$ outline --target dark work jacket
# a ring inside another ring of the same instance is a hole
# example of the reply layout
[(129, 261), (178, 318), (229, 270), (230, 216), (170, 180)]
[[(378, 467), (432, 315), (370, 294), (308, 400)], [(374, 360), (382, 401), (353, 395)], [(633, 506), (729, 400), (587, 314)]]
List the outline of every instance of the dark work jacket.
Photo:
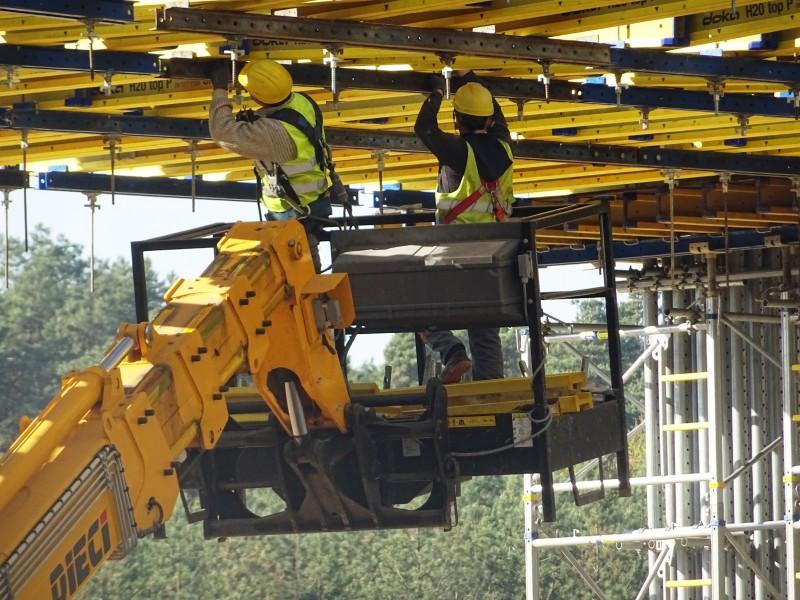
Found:
[(511, 162), (499, 139), (511, 143), (510, 132), (505, 118), (496, 100), (494, 100), (495, 111), (492, 125), (486, 134), (475, 134), (457, 135), (444, 132), (439, 128), (437, 116), (443, 99), (441, 94), (434, 92), (426, 99), (421, 108), (415, 124), (415, 133), (429, 150), (435, 155), (439, 162), (439, 170), (437, 191), (447, 193), (455, 191), (458, 187), (463, 176), (467, 159), (467, 142), (472, 146), (480, 176), (485, 180), (496, 180), (510, 167)]

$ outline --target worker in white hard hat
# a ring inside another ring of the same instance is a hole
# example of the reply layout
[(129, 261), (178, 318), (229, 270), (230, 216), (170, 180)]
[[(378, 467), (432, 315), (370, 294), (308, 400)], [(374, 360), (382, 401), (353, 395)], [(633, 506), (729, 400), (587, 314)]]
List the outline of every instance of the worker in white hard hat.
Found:
[(227, 91), (231, 68), (220, 61), (211, 71), (210, 76), (214, 89), (209, 114), (209, 127), (212, 138), (223, 148), (255, 161), (255, 171), (260, 189), (260, 200), (266, 208), (268, 220), (300, 219), (307, 231), (315, 265), (319, 272), (318, 230), (332, 212), (330, 151), (325, 143), (321, 111), (315, 101), (308, 95), (292, 91), (293, 82), (290, 74), (283, 65), (271, 60), (255, 60), (246, 64), (238, 73), (237, 80), (260, 107), (257, 111), (244, 111), (234, 118)]
[[(421, 107), (415, 126), (415, 133), (440, 162), (436, 195), (437, 221), (442, 224), (459, 223), (488, 223), (505, 220), (511, 214), (513, 198), (513, 158), (510, 145), (510, 132), (502, 111), (490, 91), (478, 82), (470, 71), (459, 79), (460, 84), (453, 98), (454, 121), (458, 134), (446, 133), (439, 128), (438, 115), (443, 99), (445, 83), (441, 77), (432, 77), (432, 92)], [(471, 359), (467, 356), (465, 345), (450, 331), (430, 328), (420, 334), (426, 343), (441, 356), (444, 367), (441, 377), (443, 384), (456, 383), (471, 369), (473, 381), (503, 378), (502, 348), (498, 328), (477, 328), (468, 330)]]

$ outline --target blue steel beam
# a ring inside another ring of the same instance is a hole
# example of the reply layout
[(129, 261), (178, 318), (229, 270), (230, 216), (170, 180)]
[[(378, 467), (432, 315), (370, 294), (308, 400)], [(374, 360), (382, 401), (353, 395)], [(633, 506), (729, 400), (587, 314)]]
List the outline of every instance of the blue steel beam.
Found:
[(134, 21), (133, 5), (127, 1), (113, 0), (0, 0), (0, 10), (56, 17), (116, 23), (128, 23)]
[[(587, 164), (609, 164), (658, 169), (670, 168), (767, 176), (800, 177), (800, 158), (778, 156), (734, 154), (720, 152), (615, 146), (528, 140), (511, 143), (516, 158)], [(209, 139), (208, 120), (176, 118), (124, 116), (64, 111), (44, 111), (12, 109), (0, 109), (0, 129), (37, 130), (103, 134), (115, 134), (190, 139)], [(413, 133), (369, 131), (340, 128), (327, 128), (325, 136), (333, 147), (380, 149), (402, 152), (426, 153), (427, 149)]]
[[(88, 51), (38, 46), (27, 46), (0, 44), (0, 65), (10, 65), (27, 68), (79, 71), (90, 72)], [(110, 71), (127, 74), (155, 74), (159, 73), (158, 57), (147, 53), (102, 50), (93, 52), (94, 70), (99, 72)]]
[[(620, 101), (621, 106), (656, 109), (663, 108), (682, 110), (711, 112), (715, 111), (713, 96), (709, 92), (693, 91), (671, 88), (653, 88), (632, 86), (621, 90)], [(763, 94), (737, 94), (727, 93), (719, 99), (718, 112), (723, 114), (750, 115), (777, 117), (796, 118), (798, 113), (791, 100)], [(616, 89), (602, 84), (586, 84), (577, 86), (574, 101), (587, 103), (616, 104)]]
[[(481, 77), (481, 81), (498, 97), (516, 100), (551, 100), (613, 105), (617, 103), (616, 90), (604, 84), (578, 84), (562, 81), (551, 81), (547, 95), (544, 85), (536, 80), (504, 77)], [(337, 85), (339, 89), (360, 89), (427, 94), (430, 90), (429, 74), (417, 72), (395, 72), (342, 68), (337, 71)], [(661, 108), (711, 112), (715, 110), (713, 96), (707, 92), (668, 88), (634, 87), (621, 90), (620, 106), (640, 108)], [(795, 118), (796, 110), (791, 102), (765, 94), (727, 94), (719, 100), (719, 113)], [(173, 59), (161, 61), (161, 72), (166, 77), (174, 79), (206, 79), (214, 62), (228, 63), (227, 59)], [(330, 85), (330, 69), (327, 65), (294, 64), (286, 66), (296, 84), (314, 87), (326, 87)], [(462, 85), (463, 79), (454, 75), (451, 85), (453, 92)]]
[(610, 65), (614, 70), (702, 77), (791, 84), (800, 82), (800, 65), (792, 62), (762, 60), (749, 58), (734, 58), (671, 53), (655, 50), (629, 49), (612, 48), (610, 52)]
[[(114, 193), (120, 195), (128, 195), (185, 198), (192, 198), (191, 180), (159, 177), (115, 176)], [(52, 171), (38, 173), (38, 186), (40, 190), (103, 193), (112, 193), (111, 175), (81, 172), (64, 172)], [(258, 192), (256, 183), (225, 181), (206, 181), (198, 177), (195, 182), (195, 198), (206, 200), (244, 202), (255, 202)], [(0, 171), (0, 189), (7, 187), (17, 188), (23, 185), (12, 185), (22, 181), (21, 172), (8, 169)], [(358, 205), (358, 190), (348, 189), (352, 205)]]
[[(191, 198), (191, 180), (158, 177), (115, 176), (114, 194), (128, 195)], [(76, 172), (44, 172), (38, 174), (38, 186), (41, 190), (105, 193), (112, 193), (111, 175)], [(255, 183), (219, 181), (207, 181), (197, 178), (195, 184), (195, 197), (199, 199), (249, 202), (253, 202), (257, 197), (257, 187)]]
[(28, 180), (27, 173), (18, 169), (8, 168), (0, 169), (0, 189), (20, 189), (28, 185)]
[(222, 12), (172, 7), (156, 11), (156, 29), (161, 30), (219, 34), (227, 37), (306, 42), (347, 46), (380, 48), (406, 51), (410, 49), (444, 54), (504, 58), (595, 66), (611, 71), (625, 71), (781, 83), (789, 86), (800, 82), (800, 64), (743, 58), (728, 58), (666, 53), (661, 51), (611, 48), (604, 44), (562, 40), (540, 37), (468, 32), (449, 29), (419, 28), (385, 24), (286, 17), (237, 12)]
[(207, 120), (157, 117), (125, 116), (95, 113), (85, 113), (74, 111), (41, 111), (18, 108), (14, 109), (0, 109), (0, 129), (21, 129), (45, 131), (55, 131), (94, 134), (114, 134), (169, 138), (194, 139), (210, 139)]
[[(785, 244), (796, 244), (798, 240), (798, 226), (781, 226), (765, 230), (736, 230), (729, 233), (729, 251), (735, 251), (767, 247), (776, 243)], [(622, 261), (662, 257), (670, 255), (670, 242), (662, 239), (645, 239), (637, 242), (614, 242), (613, 253), (615, 260)], [(592, 262), (598, 260), (597, 244), (588, 244), (580, 248), (561, 248), (538, 252), (538, 265), (543, 266)], [(691, 255), (690, 244), (707, 244), (710, 252), (724, 252), (726, 247), (724, 235), (693, 235), (677, 237), (674, 251), (678, 255)]]

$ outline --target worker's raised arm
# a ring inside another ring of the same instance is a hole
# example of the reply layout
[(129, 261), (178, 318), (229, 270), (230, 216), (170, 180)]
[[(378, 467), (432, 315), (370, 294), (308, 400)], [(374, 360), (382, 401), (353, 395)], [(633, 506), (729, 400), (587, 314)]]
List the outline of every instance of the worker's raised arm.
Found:
[(438, 122), (438, 115), (444, 95), (441, 91), (436, 90), (423, 102), (415, 123), (415, 133), (423, 143), (436, 157), (442, 165), (446, 165), (459, 170), (463, 170), (466, 159), (466, 146), (464, 142), (459, 136), (447, 133), (440, 129)]
[(296, 145), (280, 122), (267, 118), (261, 118), (253, 122), (238, 121), (233, 117), (232, 106), (225, 89), (218, 88), (213, 90), (211, 105), (209, 111), (209, 128), (211, 136), (220, 146), (244, 157), (269, 163), (283, 163), (293, 160), (297, 157)]
[(496, 98), (492, 96), (494, 108), (493, 118), (493, 122), (489, 129), (489, 133), (496, 136), (503, 141), (510, 143), (511, 139), (510, 130), (504, 114)]

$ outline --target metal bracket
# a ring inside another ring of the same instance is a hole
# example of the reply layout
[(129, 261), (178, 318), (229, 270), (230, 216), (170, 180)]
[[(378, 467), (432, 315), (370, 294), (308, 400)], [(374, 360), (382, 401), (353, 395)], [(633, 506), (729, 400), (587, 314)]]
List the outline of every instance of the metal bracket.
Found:
[[(615, 79), (615, 85), (614, 87), (616, 99), (616, 106), (618, 110), (622, 108), (621, 98), (623, 89), (627, 89), (628, 85), (622, 83), (622, 77), (625, 73), (621, 71), (615, 71), (613, 72)], [(643, 129), (647, 129), (644, 126)]]
[(95, 212), (101, 208), (97, 201), (98, 193), (86, 193), (87, 201), (88, 203), (83, 206), (89, 208), (91, 217), (90, 232), (90, 291), (94, 294), (95, 288)]
[(517, 108), (517, 121), (524, 121), (524, 108), (526, 101), (525, 99), (511, 99), (516, 104)]
[(549, 103), (550, 99), (551, 66), (551, 61), (547, 60), (540, 60), (536, 61), (541, 65), (542, 72), (537, 78), (538, 81), (543, 84), (544, 88), (545, 95), (545, 99), (546, 103)]
[(223, 51), (223, 53), (229, 56), (231, 64), (231, 84), (234, 90), (234, 104), (240, 107), (243, 101), (241, 87), (238, 83), (236, 75), (237, 65), (237, 60), (246, 54), (242, 44), (242, 40), (239, 38), (234, 38), (229, 40), (228, 41), (228, 48)]
[(114, 73), (115, 72), (112, 69), (106, 70), (103, 76), (103, 81), (100, 87), (100, 89), (105, 96), (111, 96), (113, 91), (112, 80)]
[(739, 114), (737, 117), (737, 124), (738, 122), (737, 128), (739, 132), (741, 137), (746, 137), (747, 132), (749, 128), (749, 118), (747, 115)]
[(719, 77), (708, 78), (708, 89), (713, 98), (714, 106), (714, 114), (719, 115), (719, 107), (721, 98), (724, 97), (724, 78)]
[(439, 57), (443, 65), (441, 71), (443, 77), (445, 81), (445, 99), (450, 99), (451, 95), (451, 86), (453, 70), (453, 66), (455, 62), (455, 58), (453, 55), (445, 54), (441, 54)]
[(576, 506), (582, 506), (604, 499), (605, 497), (604, 474), (602, 456), (597, 461), (599, 473), (600, 489), (591, 491), (581, 494), (578, 489), (575, 473), (573, 464), (569, 466), (568, 469), (573, 496), (574, 501)]
[(113, 134), (103, 135), (104, 144), (104, 148), (109, 151), (110, 163), (111, 170), (110, 177), (110, 189), (112, 205), (115, 205), (116, 185), (116, 162), (119, 156), (120, 152), (119, 144), (120, 136)]
[(800, 84), (794, 84), (789, 88), (789, 92), (791, 96), (787, 98), (787, 102), (793, 105), (795, 113), (795, 120), (800, 119)]
[(340, 93), (340, 91), (337, 80), (337, 65), (342, 61), (341, 56), (343, 52), (342, 48), (338, 46), (331, 46), (325, 49), (329, 55), (328, 59), (331, 77), (331, 83), (332, 103), (335, 109), (338, 104)]
[(87, 19), (83, 21), (87, 29), (81, 34), (80, 38), (88, 40), (88, 54), (90, 78), (93, 82), (95, 78), (94, 55), (94, 46), (95, 40), (99, 40), (100, 38), (95, 32), (94, 28), (96, 21), (92, 19)]
[(3, 194), (3, 199), (2, 204), (4, 211), (4, 220), (5, 234), (3, 239), (4, 245), (4, 285), (5, 289), (9, 289), (10, 273), (9, 224), (9, 211), (11, 203), (10, 194), (11, 190), (6, 188), (2, 190)]
[(3, 65), (3, 69), (5, 72), (5, 78), (4, 82), (5, 86), (9, 89), (13, 89), (19, 81), (17, 77), (17, 73), (18, 67), (14, 65)]
[(27, 176), (28, 172), (27, 167), (27, 153), (29, 146), (27, 129), (20, 129), (20, 145), (22, 153), (22, 168), (24, 175), (23, 200), (24, 237), (24, 246), (26, 253), (29, 249), (28, 222), (28, 206), (27, 197), (28, 181)]
[(640, 116), (639, 123), (642, 130), (648, 130), (650, 123), (650, 110), (652, 109), (643, 106), (640, 110)]
[(706, 241), (703, 242), (689, 243), (689, 252), (692, 254), (698, 254), (703, 255), (711, 253), (710, 244)]
[(380, 149), (372, 152), (372, 157), (376, 160), (376, 164), (378, 176), (379, 190), (379, 211), (382, 215), (384, 211), (385, 199), (383, 177), (385, 166), (385, 157), (388, 151)]
[(723, 194), (727, 194), (729, 189), (729, 185), (732, 177), (730, 172), (723, 172), (719, 174), (719, 178), (721, 189)]
[(196, 139), (189, 139), (184, 141), (186, 141), (188, 145), (188, 151), (190, 159), (191, 171), (191, 205), (193, 214), (196, 210), (196, 178), (197, 161), (198, 151), (198, 143)]

